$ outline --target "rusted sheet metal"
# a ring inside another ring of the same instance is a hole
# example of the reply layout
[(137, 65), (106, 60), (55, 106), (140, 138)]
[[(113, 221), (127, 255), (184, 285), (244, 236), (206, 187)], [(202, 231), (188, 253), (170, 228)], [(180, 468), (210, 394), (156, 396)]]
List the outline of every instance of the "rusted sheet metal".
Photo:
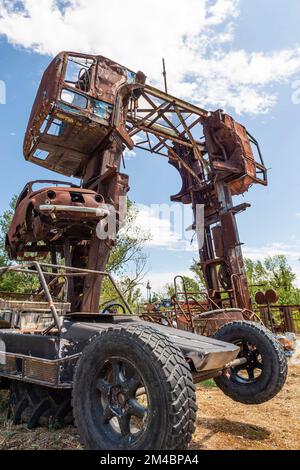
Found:
[[(51, 245), (55, 244), (56, 248), (62, 250), (66, 239), (71, 240), (71, 244), (91, 239), (92, 230), (101, 219), (105, 217), (108, 213), (103, 196), (94, 191), (78, 187), (72, 184), (53, 181), (35, 181), (27, 184), (21, 194), (17, 202), (15, 213), (6, 238), (6, 249), (12, 259), (24, 259), (26, 253), (34, 253), (44, 257), (51, 251)], [(34, 189), (39, 186), (43, 188)]]
[(257, 292), (255, 296), (255, 302), (259, 305), (266, 305), (267, 303), (266, 299), (265, 294), (264, 292)]
[(279, 300), (279, 296), (278, 291), (277, 293), (274, 289), (270, 289), (266, 291), (265, 296), (266, 302), (270, 304), (276, 304)]
[(133, 94), (145, 83), (145, 76), (140, 71), (136, 74), (114, 62), (101, 56), (92, 56), (75, 53), (62, 52), (52, 62), (44, 73), (32, 110), (24, 142), (24, 155), (27, 160), (66, 176), (83, 176), (86, 163), (93, 152), (113, 130), (121, 141), (131, 148), (134, 144), (127, 133), (125, 118), (127, 114), (128, 98)]
[[(212, 167), (220, 179), (227, 181), (232, 195), (239, 195), (245, 193), (254, 183), (267, 184), (266, 173), (262, 160), (258, 163), (256, 162), (251, 145), (250, 137), (245, 127), (238, 123), (230, 116), (219, 111), (216, 111), (203, 121), (204, 133), (206, 140), (207, 151), (210, 157)], [(257, 175), (261, 172), (261, 178)]]
[(195, 331), (200, 335), (212, 337), (222, 326), (228, 323), (235, 321), (243, 321), (248, 319), (243, 315), (242, 311), (237, 310), (233, 311), (220, 310), (220, 312), (212, 312), (202, 317), (200, 316), (194, 320)]

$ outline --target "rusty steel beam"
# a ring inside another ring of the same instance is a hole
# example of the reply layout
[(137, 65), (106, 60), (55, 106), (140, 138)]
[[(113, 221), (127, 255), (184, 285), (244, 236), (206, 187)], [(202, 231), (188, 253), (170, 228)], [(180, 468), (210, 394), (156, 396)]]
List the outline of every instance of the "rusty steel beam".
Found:
[(174, 104), (186, 112), (191, 112), (189, 113), (197, 114), (205, 119), (210, 113), (210, 112), (192, 104), (188, 102), (178, 98), (170, 94), (168, 94), (158, 89), (146, 84), (144, 88), (146, 93), (156, 98), (162, 99), (165, 102)]

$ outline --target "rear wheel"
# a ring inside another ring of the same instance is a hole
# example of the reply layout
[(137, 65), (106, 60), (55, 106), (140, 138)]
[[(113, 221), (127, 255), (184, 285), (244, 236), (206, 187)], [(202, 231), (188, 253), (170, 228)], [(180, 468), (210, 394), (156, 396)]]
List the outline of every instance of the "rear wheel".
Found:
[(57, 390), (30, 384), (23, 383), (18, 381), (12, 381), (10, 392), (10, 417), (15, 425), (23, 423), (27, 423), (29, 429), (33, 429), (39, 426), (50, 426), (48, 425), (60, 426), (74, 423), (71, 404), (71, 392), (68, 390)]
[(195, 430), (196, 408), (195, 392), (190, 369), (181, 352), (169, 339), (152, 328), (136, 325), (125, 329), (110, 329), (102, 333), (84, 352), (79, 362), (75, 373), (73, 393), (73, 407), (75, 419), (83, 445), (89, 449), (112, 450), (126, 449), (139, 450), (184, 449), (189, 443)]
[(215, 339), (235, 344), (241, 348), (238, 357), (246, 360), (244, 364), (231, 368), (228, 374), (215, 379), (217, 386), (227, 395), (235, 401), (247, 404), (260, 404), (270, 400), (280, 392), (286, 380), (288, 367), (286, 358), (283, 350), (280, 344), (271, 332), (264, 327), (253, 322), (240, 321), (227, 324), (220, 328), (214, 336)]

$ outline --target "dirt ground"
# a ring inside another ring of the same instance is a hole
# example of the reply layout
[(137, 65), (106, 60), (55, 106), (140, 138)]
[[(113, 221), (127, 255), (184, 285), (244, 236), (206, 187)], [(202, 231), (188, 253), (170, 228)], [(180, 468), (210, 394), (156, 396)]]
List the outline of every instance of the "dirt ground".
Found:
[[(300, 449), (300, 364), (290, 366), (289, 377), (284, 389), (278, 396), (268, 403), (257, 406), (246, 406), (233, 402), (222, 393), (211, 381), (198, 387), (197, 392), (198, 406), (197, 429), (191, 447), (195, 450), (231, 449), (242, 450), (277, 450)], [(2, 392), (0, 404), (0, 450), (13, 450), (80, 449), (76, 429), (69, 427), (62, 430), (48, 429), (41, 428), (34, 431), (29, 431), (23, 426), (14, 427), (7, 421), (5, 410), (6, 395)]]
[(228, 398), (216, 387), (199, 388), (197, 394), (199, 408), (196, 431), (191, 448), (196, 449), (216, 450), (220, 449), (229, 450), (293, 450), (300, 449), (300, 365), (290, 367), (288, 380), (284, 388), (279, 395), (269, 402), (261, 405), (247, 406), (233, 402)]

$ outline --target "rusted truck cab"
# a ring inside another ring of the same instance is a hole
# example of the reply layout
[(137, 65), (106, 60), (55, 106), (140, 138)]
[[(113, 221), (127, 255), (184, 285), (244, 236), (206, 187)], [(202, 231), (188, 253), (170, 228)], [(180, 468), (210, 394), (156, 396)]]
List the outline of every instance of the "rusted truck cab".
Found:
[(131, 148), (135, 145), (127, 133), (125, 124), (129, 97), (134, 94), (138, 95), (145, 82), (146, 78), (142, 72), (135, 73), (120, 65), (102, 56), (94, 56), (69, 52), (62, 52), (51, 62), (44, 74), (32, 109), (24, 142), (24, 155), (27, 160), (46, 168), (66, 176), (81, 177), (84, 168), (90, 157), (106, 138), (113, 132), (113, 137), (124, 143), (127, 147)]

